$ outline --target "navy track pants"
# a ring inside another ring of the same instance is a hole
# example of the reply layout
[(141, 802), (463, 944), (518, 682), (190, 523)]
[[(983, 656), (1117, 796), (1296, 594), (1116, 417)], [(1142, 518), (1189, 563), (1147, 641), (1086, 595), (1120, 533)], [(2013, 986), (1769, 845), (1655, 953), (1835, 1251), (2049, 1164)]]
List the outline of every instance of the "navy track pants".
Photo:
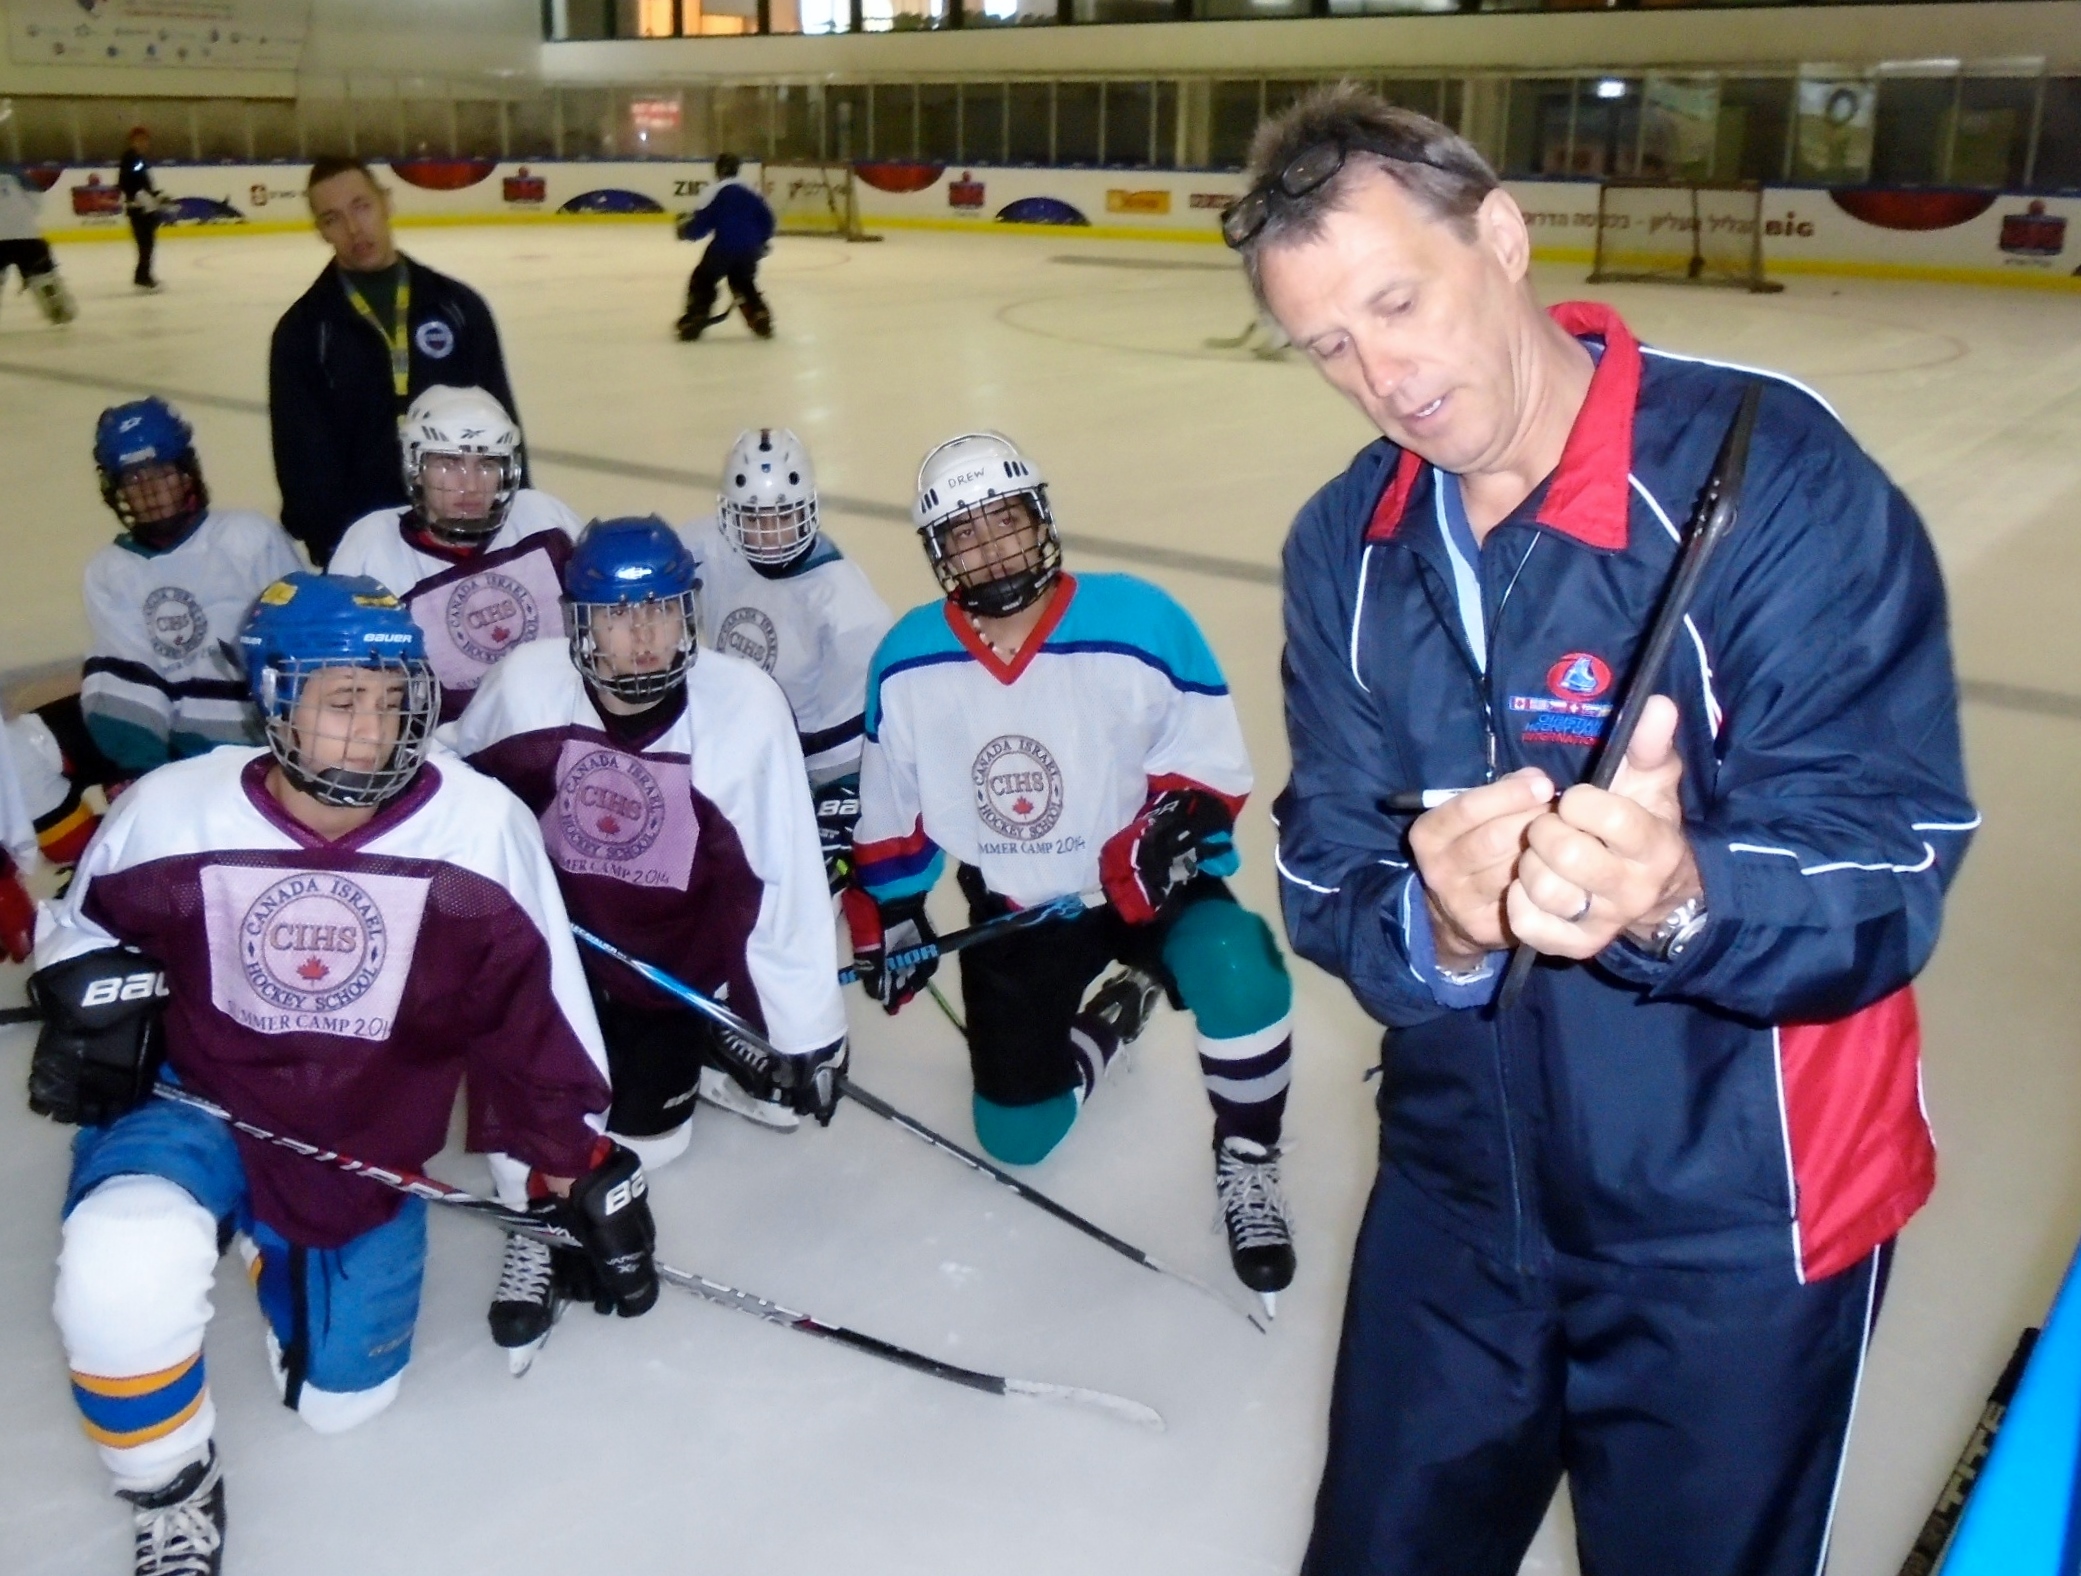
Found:
[(1564, 1472), (1569, 1479), (1583, 1576), (1815, 1576), (1821, 1568), (1865, 1350), (1883, 1291), (1890, 1242), (1852, 1269), (1803, 1287), (1790, 1272), (1643, 1269), (1564, 1259), (1527, 1274), (1493, 1261), (1441, 1227), (1436, 1206), (1388, 1164), (1377, 1179), (1357, 1245), (1332, 1398), (1328, 1452), (1303, 1576), (1513, 1576)]

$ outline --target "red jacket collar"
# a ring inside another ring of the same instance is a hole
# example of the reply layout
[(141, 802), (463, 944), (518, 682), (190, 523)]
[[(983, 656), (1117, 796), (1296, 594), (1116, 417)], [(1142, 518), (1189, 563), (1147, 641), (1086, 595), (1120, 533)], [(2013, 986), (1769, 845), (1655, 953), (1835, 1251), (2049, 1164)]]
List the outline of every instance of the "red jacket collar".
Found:
[[(1615, 311), (1599, 302), (1568, 302), (1551, 308), (1552, 319), (1573, 336), (1602, 338), (1604, 351), (1537, 516), (1537, 522), (1595, 548), (1622, 551), (1628, 543), (1629, 485), (1632, 428), (1637, 407), (1642, 364), (1639, 343)], [(1390, 539), (1397, 533), (1424, 462), (1412, 451), (1405, 449), (1365, 531), (1368, 542)]]

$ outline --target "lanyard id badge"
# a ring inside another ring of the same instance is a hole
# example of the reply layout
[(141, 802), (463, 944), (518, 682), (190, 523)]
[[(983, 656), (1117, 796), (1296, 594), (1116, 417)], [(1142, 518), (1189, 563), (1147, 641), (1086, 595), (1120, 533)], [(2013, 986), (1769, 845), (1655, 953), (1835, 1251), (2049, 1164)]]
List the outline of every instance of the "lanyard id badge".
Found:
[(346, 293), (356, 312), (383, 336), (389, 346), (394, 393), (401, 410), (408, 401), (410, 392), (410, 277), (408, 268), (401, 272), (394, 303), (394, 327), (386, 332), (379, 317), (351, 280), (346, 281)]

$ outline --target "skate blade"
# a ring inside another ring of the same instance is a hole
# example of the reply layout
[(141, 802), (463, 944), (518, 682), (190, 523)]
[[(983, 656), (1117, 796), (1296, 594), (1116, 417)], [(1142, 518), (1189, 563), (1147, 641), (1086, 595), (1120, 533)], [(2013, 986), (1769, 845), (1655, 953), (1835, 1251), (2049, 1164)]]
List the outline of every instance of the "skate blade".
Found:
[(801, 1116), (791, 1110), (745, 1096), (724, 1076), (712, 1080), (704, 1076), (697, 1091), (701, 1102), (730, 1112), (769, 1131), (792, 1133), (801, 1127)]
[(510, 1376), (516, 1379), (523, 1377), (529, 1372), (537, 1355), (548, 1339), (547, 1333), (524, 1346), (507, 1349)]

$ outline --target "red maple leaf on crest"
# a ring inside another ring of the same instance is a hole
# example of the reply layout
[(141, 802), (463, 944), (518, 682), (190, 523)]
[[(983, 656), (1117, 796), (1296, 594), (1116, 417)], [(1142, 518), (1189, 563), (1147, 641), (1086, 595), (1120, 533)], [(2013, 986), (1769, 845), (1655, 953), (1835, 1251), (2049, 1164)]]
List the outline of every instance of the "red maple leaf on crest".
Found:
[(1033, 812), (1034, 806), (1031, 800), (1022, 795), (1012, 806), (1014, 813), (1022, 817), (1028, 816)]
[(618, 820), (613, 815), (603, 815), (596, 823), (597, 829), (604, 835), (611, 837), (617, 835), (622, 828)]
[(329, 976), (329, 970), (317, 956), (308, 956), (296, 971), (300, 977), (314, 983)]
[(491, 640), (494, 645), (503, 645), (509, 642), (511, 635), (511, 630), (505, 626), (495, 626), (491, 632)]

